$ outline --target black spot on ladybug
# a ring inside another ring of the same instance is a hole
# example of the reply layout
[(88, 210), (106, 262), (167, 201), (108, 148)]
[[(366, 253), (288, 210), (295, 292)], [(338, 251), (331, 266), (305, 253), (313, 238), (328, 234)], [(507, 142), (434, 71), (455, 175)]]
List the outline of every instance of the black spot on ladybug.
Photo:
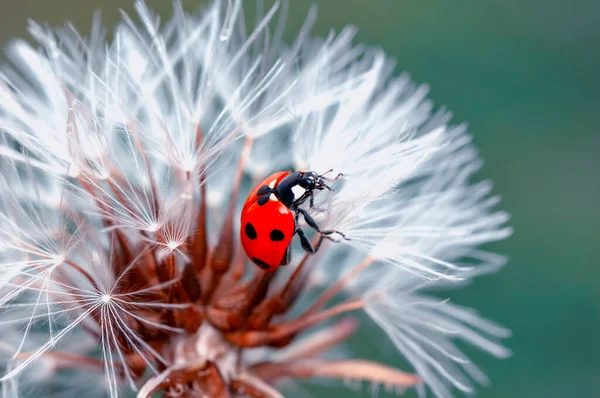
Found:
[(262, 185), (258, 190), (256, 195), (259, 196), (261, 196), (269, 192), (270, 192), (270, 187), (266, 185)]
[(282, 231), (277, 229), (273, 229), (270, 233), (270, 239), (273, 241), (281, 241), (283, 240), (285, 236), (283, 232)]
[(247, 223), (244, 231), (247, 237), (252, 240), (256, 239), (257, 235), (257, 233), (254, 227), (251, 223)]
[(264, 269), (269, 269), (271, 268), (270, 265), (269, 265), (263, 261), (255, 257), (252, 257), (252, 261), (261, 268)]
[(257, 204), (260, 206), (262, 206), (266, 204), (269, 201), (270, 193), (267, 193), (262, 196), (257, 200)]

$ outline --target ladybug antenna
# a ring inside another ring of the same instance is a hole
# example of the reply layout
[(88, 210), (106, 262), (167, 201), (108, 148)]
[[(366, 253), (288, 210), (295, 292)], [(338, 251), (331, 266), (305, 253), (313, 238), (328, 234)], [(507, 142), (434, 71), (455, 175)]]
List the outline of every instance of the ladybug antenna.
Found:
[(335, 182), (339, 180), (340, 178), (345, 177), (343, 173), (337, 173), (339, 174), (335, 177), (333, 178), (323, 177), (327, 174), (333, 171), (333, 169), (331, 169), (327, 171), (318, 176), (329, 182)]

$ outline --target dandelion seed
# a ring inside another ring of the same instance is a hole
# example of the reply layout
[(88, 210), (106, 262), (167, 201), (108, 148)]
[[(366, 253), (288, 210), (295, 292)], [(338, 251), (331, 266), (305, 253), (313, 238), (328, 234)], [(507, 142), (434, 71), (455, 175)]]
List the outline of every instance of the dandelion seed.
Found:
[[(283, 44), (288, 2), (277, 2), (269, 10), (259, 10), (255, 25), (246, 20), (241, 0), (216, 1), (196, 15), (187, 15), (176, 1), (172, 19), (162, 24), (143, 1), (136, 1), (137, 19), (124, 14), (111, 43), (97, 18), (87, 39), (69, 26), (55, 30), (33, 23), (29, 27), (40, 48), (18, 41), (7, 48), (13, 64), (0, 71), (0, 366), (3, 397), (38, 395), (41, 390), (60, 397), (127, 396), (229, 396), (280, 397), (298, 380), (334, 379), (373, 396), (383, 389), (400, 393), (412, 387), (422, 396), (452, 397), (457, 391), (471, 393), (488, 379), (454, 343), (460, 339), (501, 359), (511, 354), (500, 342), (511, 333), (472, 311), (431, 294), (501, 268), (506, 258), (477, 247), (510, 236), (507, 213), (495, 209), (500, 199), (490, 195), (491, 184), (470, 182), (482, 163), (463, 126), (450, 126), (450, 115), (443, 109), (433, 113), (426, 87), (413, 85), (407, 75), (392, 77), (393, 63), (383, 52), (352, 43), (356, 30), (350, 27), (321, 39), (308, 35), (317, 15), (313, 7), (291, 47)], [(322, 230), (336, 230), (314, 255), (301, 250), (320, 241), (319, 231), (309, 232), (302, 245), (292, 239), (290, 264), (266, 273), (251, 264), (238, 240), (241, 207), (251, 188), (273, 173), (288, 170), (312, 170), (331, 179), (332, 190), (321, 190), (299, 207), (310, 216), (298, 220), (307, 232), (316, 222)], [(408, 371), (354, 356), (351, 347), (343, 347), (354, 333), (377, 324), (390, 339), (379, 346), (393, 346), (414, 368)], [(355, 318), (357, 311), (366, 313), (369, 319)]]

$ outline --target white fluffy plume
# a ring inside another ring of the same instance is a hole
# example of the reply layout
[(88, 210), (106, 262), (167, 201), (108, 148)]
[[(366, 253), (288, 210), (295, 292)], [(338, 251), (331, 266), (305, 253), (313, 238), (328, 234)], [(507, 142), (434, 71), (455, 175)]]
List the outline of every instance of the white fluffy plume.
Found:
[[(287, 3), (276, 3), (251, 23), (245, 20), (241, 0), (214, 2), (197, 15), (188, 15), (176, 1), (173, 18), (163, 24), (143, 1), (136, 2), (137, 18), (124, 15), (110, 44), (97, 17), (87, 38), (82, 36), (70, 25), (54, 30), (32, 22), (29, 28), (39, 47), (16, 41), (6, 47), (12, 63), (0, 71), (0, 359), (4, 398), (36, 393), (36, 389), (51, 388), (59, 396), (78, 396), (82, 393), (115, 396), (141, 387), (130, 358), (124, 354), (124, 347), (140, 358), (148, 377), (156, 377), (175, 360), (144, 340), (130, 322), (177, 336), (186, 331), (159, 322), (154, 312), (190, 306), (159, 301), (155, 294), (179, 282), (177, 275), (147, 287), (122, 291), (124, 280), (144, 256), (154, 256), (153, 261), (169, 258), (178, 265), (191, 261), (186, 247), (198, 228), (192, 214), (200, 203), (201, 189), (207, 189), (209, 245), (215, 246), (230, 196), (278, 170), (292, 169), (344, 175), (332, 183), (333, 191), (320, 193), (310, 210), (322, 228), (340, 231), (323, 256), (316, 257), (309, 286), (323, 291), (360, 265), (361, 276), (339, 289), (364, 301), (364, 311), (378, 324), (437, 397), (452, 397), (452, 387), (467, 393), (475, 390), (470, 378), (483, 384), (485, 377), (452, 342), (459, 338), (500, 358), (510, 354), (498, 341), (510, 333), (467, 309), (432, 297), (424, 290), (457, 285), (502, 266), (506, 259), (478, 247), (510, 236), (507, 213), (495, 209), (499, 199), (490, 195), (491, 182), (471, 182), (482, 162), (463, 126), (449, 125), (450, 115), (444, 109), (434, 112), (425, 87), (412, 84), (408, 75), (392, 76), (395, 65), (383, 52), (352, 44), (355, 28), (346, 28), (321, 40), (308, 36), (317, 14), (313, 7), (292, 45), (283, 44)], [(123, 240), (139, 253), (116, 274), (110, 264)], [(62, 372), (73, 358), (83, 361), (80, 384)], [(237, 179), (237, 158), (247, 159)], [(95, 372), (104, 371), (105, 381), (98, 384)]]

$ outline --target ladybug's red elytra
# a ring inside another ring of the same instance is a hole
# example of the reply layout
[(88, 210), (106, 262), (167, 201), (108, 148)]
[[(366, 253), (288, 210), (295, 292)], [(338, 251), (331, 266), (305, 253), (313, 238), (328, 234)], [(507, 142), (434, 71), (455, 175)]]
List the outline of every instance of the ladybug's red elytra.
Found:
[[(335, 179), (326, 179), (323, 174), (319, 174), (313, 171), (303, 172), (280, 171), (269, 176), (252, 190), (244, 204), (241, 215), (241, 223), (240, 236), (242, 245), (250, 260), (262, 269), (269, 271), (275, 271), (279, 266), (289, 264), (291, 252), (289, 247), (294, 235), (298, 234), (303, 249), (309, 253), (315, 253), (318, 249), (323, 238), (335, 233), (345, 237), (342, 233), (334, 230), (322, 231), (307, 211), (299, 207), (307, 201), (312, 209), (314, 202), (314, 192), (325, 189), (332, 190), (325, 181), (334, 181), (343, 175), (339, 174)], [(317, 245), (314, 248), (302, 229), (298, 228), (298, 219), (301, 214), (304, 218), (307, 224), (322, 235)]]

